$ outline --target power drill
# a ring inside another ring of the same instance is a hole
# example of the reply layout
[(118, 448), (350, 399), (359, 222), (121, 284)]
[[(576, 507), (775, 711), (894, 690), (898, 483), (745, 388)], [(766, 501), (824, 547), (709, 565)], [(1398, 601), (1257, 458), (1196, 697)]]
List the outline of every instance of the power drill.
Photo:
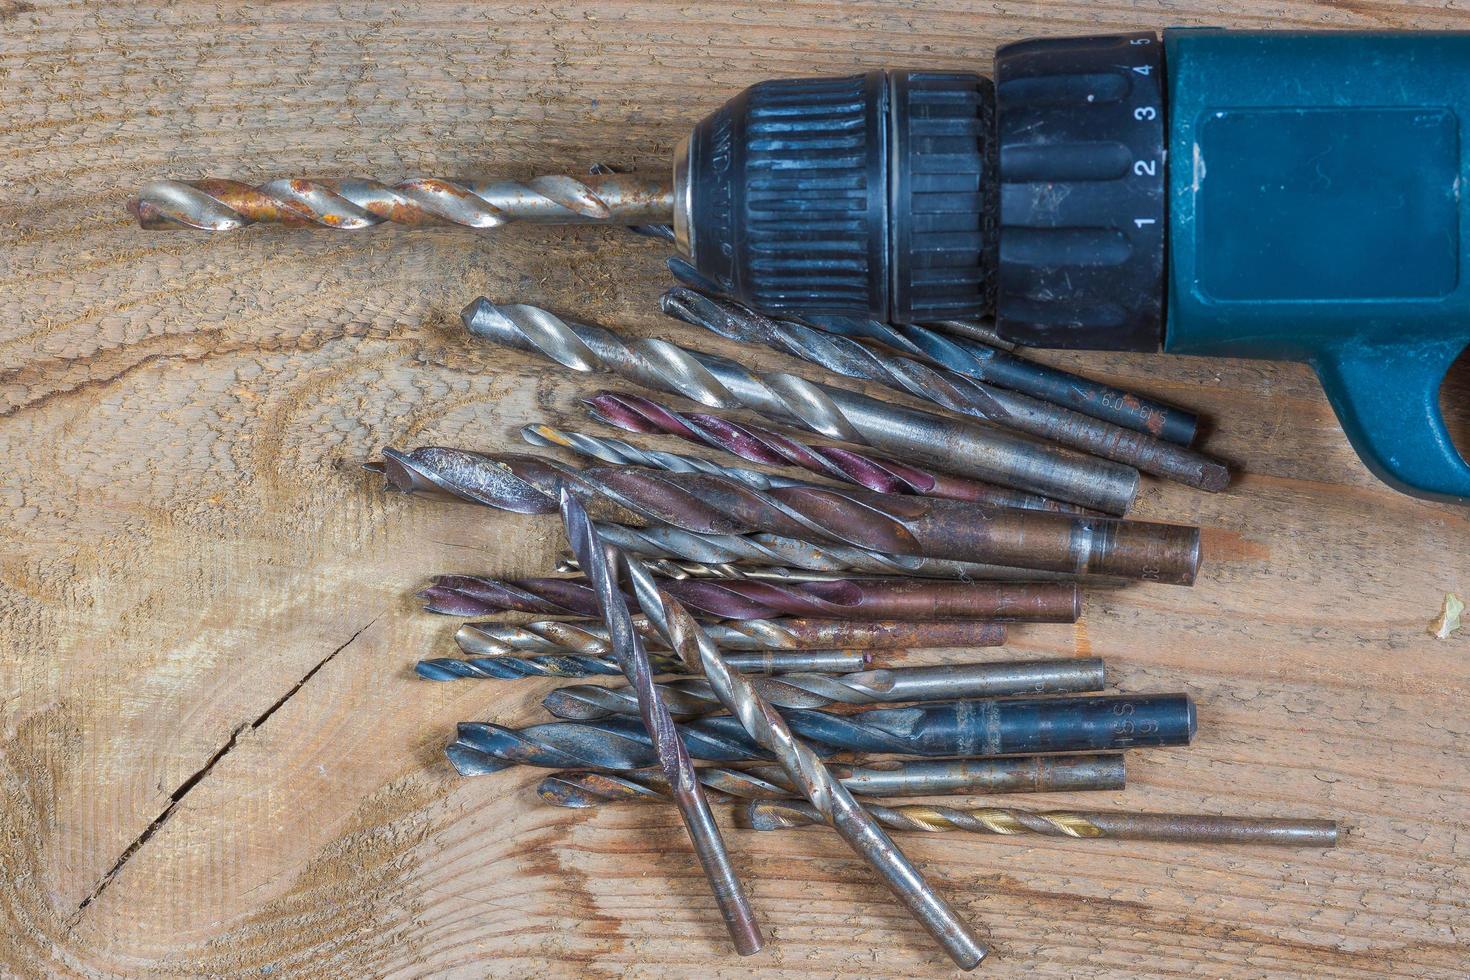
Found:
[(998, 50), (993, 80), (963, 72), (895, 71), (757, 83), (700, 122), (677, 152), (671, 182), (621, 175), (457, 182), (428, 178), (388, 185), (366, 180), (281, 180), (254, 187), (232, 181), (155, 182), (132, 205), (144, 226), (220, 230), (264, 220), (313, 227), (357, 228), (386, 222), (491, 227), (509, 220), (622, 224), (671, 220), (679, 249), (726, 293), (771, 314), (850, 314), (902, 323), (993, 316), (996, 333), (1027, 346), (1298, 360), (1312, 365), (1359, 456), (1385, 482), (1415, 496), (1470, 504), (1470, 467), (1455, 449), (1438, 405), (1444, 374), (1470, 341), (1470, 269), (1462, 249), (1470, 207), (1460, 195), (1470, 158), (1461, 154), (1461, 119), (1470, 120), (1470, 34), (1358, 32), (1316, 33), (1175, 29), (1163, 32), (1023, 41)]

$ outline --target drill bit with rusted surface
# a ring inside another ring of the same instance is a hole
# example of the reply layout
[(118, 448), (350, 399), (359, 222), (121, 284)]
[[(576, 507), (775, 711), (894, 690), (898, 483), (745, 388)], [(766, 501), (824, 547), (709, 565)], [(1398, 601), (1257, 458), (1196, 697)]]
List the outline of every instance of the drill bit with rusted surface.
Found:
[[(865, 809), (886, 828), (897, 831), (928, 832), (961, 831), (984, 834), (1007, 835), (1029, 834), (1086, 839), (1112, 839), (1201, 844), (1246, 844), (1315, 847), (1334, 847), (1338, 841), (1338, 824), (1333, 820), (1212, 816), (1208, 815), (1091, 811), (1032, 811), (993, 807), (959, 808), (930, 804), (889, 807), (866, 802)], [(823, 823), (822, 815), (803, 800), (755, 800), (736, 809), (737, 823), (754, 830), (779, 830)]]
[(817, 752), (798, 739), (781, 714), (764, 699), (750, 679), (731, 670), (691, 614), (650, 575), (635, 556), (623, 555), (621, 560), (640, 603), (668, 643), (694, 672), (703, 673), (720, 702), (729, 710), (756, 744), (770, 752), (819, 815), (876, 871), (892, 891), (962, 969), (973, 969), (986, 956), (988, 950), (935, 890), (825, 766)]
[[(1038, 756), (985, 759), (887, 761), (858, 767), (828, 762), (828, 771), (855, 795), (888, 797), (1123, 790), (1126, 776), (1122, 754), (1109, 755)], [(537, 788), (543, 800), (555, 806), (582, 808), (617, 802), (668, 801), (667, 784), (656, 769), (620, 773), (581, 771), (556, 772), (546, 777)], [(696, 774), (707, 789), (731, 799), (788, 799), (797, 790), (783, 768), (768, 764), (739, 769), (724, 767), (697, 767)]]
[[(834, 315), (805, 315), (800, 320), (826, 332), (880, 343), (899, 352), (948, 369), (983, 382), (988, 382), (1187, 447), (1193, 442), (1198, 430), (1198, 418), (1189, 411), (1008, 353), (1015, 346), (1001, 340), (994, 332), (970, 322), (944, 321), (938, 330), (933, 325), (893, 324), (857, 317)], [(686, 258), (673, 256), (667, 260), (668, 269), (680, 283), (704, 294), (731, 299), (721, 286), (698, 272)]]
[[(874, 621), (866, 622), (796, 618), (737, 621), (706, 625), (706, 631), (724, 652), (728, 663), (752, 673), (839, 672), (864, 669), (866, 662), (856, 651), (949, 648), (996, 647), (1006, 642), (1005, 625), (986, 621), (952, 620), (921, 622)], [(521, 654), (574, 655), (593, 658), (606, 657), (609, 649), (605, 625), (588, 621), (542, 620), (524, 624), (466, 623), (456, 632), (456, 641), (464, 653), (478, 657), (512, 656)], [(634, 625), (649, 646), (663, 645), (646, 617), (634, 616)], [(813, 661), (786, 656), (805, 651), (808, 658), (820, 650), (823, 666), (794, 666)], [(756, 657), (746, 666), (745, 652), (762, 652), (767, 669), (755, 669)]]
[(585, 510), (567, 488), (562, 489), (560, 507), (569, 544), (585, 567), (610, 634), (614, 653), (636, 697), (636, 712), (645, 727), (673, 801), (678, 808), (738, 954), (751, 955), (763, 947), (763, 939), (743, 889), (734, 870), (690, 758), (678, 734), (668, 707), (663, 702), (646, 652), (632, 624), (629, 608), (612, 572), (612, 563), (618, 560), (616, 549), (604, 549)]
[(775, 320), (740, 304), (703, 295), (682, 286), (665, 292), (661, 307), (670, 316), (733, 340), (767, 345), (847, 377), (879, 382), (948, 410), (1031, 435), (1199, 489), (1218, 492), (1227, 486), (1231, 475), (1224, 464), (1179, 445), (975, 379), (901, 354), (891, 353), (793, 321)]
[[(438, 681), (470, 679), (514, 679), (536, 676), (574, 677), (605, 676), (622, 676), (623, 672), (611, 655), (579, 655), (569, 651), (530, 656), (507, 654), (498, 649), (490, 655), (473, 655), (464, 659), (440, 658), (420, 660), (414, 668), (420, 678)], [(871, 660), (865, 653), (833, 650), (781, 651), (730, 652), (726, 658), (734, 669), (753, 674), (811, 673), (845, 673), (864, 670)], [(681, 661), (650, 653), (650, 662), (656, 670), (673, 673), (681, 669)], [(469, 624), (461, 629), (461, 635), (475, 626), (493, 631), (497, 624)], [(488, 644), (461, 637), (462, 646), (482, 648)], [(601, 636), (605, 643), (607, 636), (604, 626)], [(481, 636), (481, 630), (475, 629), (472, 635)]]
[(483, 298), (471, 303), (461, 314), (470, 333), (495, 343), (543, 356), (577, 372), (608, 370), (648, 388), (687, 397), (710, 408), (749, 409), (786, 424), (798, 424), (834, 440), (864, 445), (907, 460), (1111, 514), (1124, 514), (1135, 496), (1139, 474), (1131, 467), (1059, 448), (991, 426), (894, 405), (858, 393), (812, 382), (788, 373), (756, 373), (727, 358), (691, 351), (660, 339), (627, 340), (600, 326), (564, 320), (545, 310), (527, 305), (496, 305)]
[[(1164, 694), (982, 699), (927, 703), (854, 712), (791, 708), (781, 712), (791, 730), (822, 756), (843, 752), (926, 757), (981, 757), (1048, 752), (1090, 752), (1189, 744), (1197, 727), (1193, 703), (1186, 694)], [(446, 753), (462, 775), (484, 775), (519, 764), (555, 768), (639, 769), (655, 764), (647, 734), (634, 719), (616, 716), (589, 722), (555, 722), (514, 729), (489, 723), (463, 722)], [(736, 717), (716, 715), (696, 718), (678, 727), (692, 757), (708, 761), (729, 762), (769, 759), (768, 750), (751, 740)]]
[(543, 424), (527, 424), (520, 429), (523, 441), (540, 448), (562, 448), (604, 463), (633, 466), (683, 473), (703, 473), (724, 476), (763, 490), (778, 486), (812, 485), (811, 481), (794, 480), (741, 467), (725, 466), (700, 457), (641, 448), (619, 439), (570, 431)]
[(672, 211), (672, 189), (666, 182), (625, 174), (606, 174), (577, 177), (557, 175), (518, 180), (492, 179), (455, 181), (437, 178), (414, 178), (391, 185), (370, 179), (278, 179), (256, 186), (224, 178), (193, 181), (159, 180), (145, 185), (128, 206), (143, 228), (230, 231), (261, 222), (300, 228), (359, 230), (387, 223), (417, 226), (454, 225), (484, 230), (510, 223), (628, 225), (667, 220)]
[[(780, 708), (816, 708), (836, 704), (861, 705), (1020, 695), (1093, 692), (1105, 688), (1103, 661), (1095, 658), (1069, 658), (1056, 660), (1010, 661), (876, 669), (844, 675), (794, 674), (776, 678), (750, 678), (751, 687), (770, 705)], [(628, 687), (618, 688), (587, 684), (558, 687), (543, 698), (542, 705), (552, 716), (569, 720), (590, 720), (638, 712), (637, 693)], [(722, 705), (707, 678), (674, 678), (657, 685), (661, 699), (676, 718), (695, 717), (719, 710)]]
[[(760, 573), (759, 567), (786, 566), (793, 572), (829, 573), (814, 578), (851, 577), (842, 573), (883, 576), (898, 575), (966, 580), (1060, 580), (1072, 577), (1067, 573), (881, 552), (828, 542), (819, 543), (766, 533), (738, 535), (703, 534), (665, 525), (641, 527), (598, 522), (599, 534), (622, 549), (645, 557), (677, 560), (685, 573), (668, 577), (759, 578), (786, 580), (800, 575)], [(576, 570), (574, 561), (558, 571)]]
[(1199, 528), (983, 506), (966, 502), (890, 495), (837, 487), (791, 487), (760, 491), (726, 478), (700, 474), (675, 474), (630, 467), (574, 467), (545, 459), (514, 454), (484, 455), (465, 450), (426, 446), (408, 453), (388, 448), (381, 463), (369, 465), (385, 474), (390, 489), (434, 495), (526, 514), (552, 513), (563, 483), (584, 498), (634, 517), (702, 533), (727, 534), (767, 532), (796, 537), (814, 537), (879, 551), (1046, 570), (1144, 579), (1177, 584), (1192, 584), (1199, 561)]
[[(748, 580), (661, 580), (660, 587), (696, 612), (712, 618), (729, 620), (764, 619), (779, 616), (808, 616), (862, 620), (905, 619), (969, 619), (1075, 623), (1081, 612), (1081, 592), (1075, 583), (957, 582), (892, 578), (780, 583)], [(477, 616), (505, 612), (581, 616), (595, 616), (600, 599), (588, 579), (545, 577), (503, 580), (464, 575), (441, 575), (417, 595), (426, 601), (426, 611), (461, 616)]]
[(795, 466), (840, 482), (856, 484), (873, 491), (939, 497), (1004, 506), (1072, 513), (1084, 512), (1082, 508), (1041, 497), (909, 465), (896, 460), (864, 454), (842, 447), (811, 444), (788, 437), (774, 430), (706, 413), (680, 413), (653, 400), (630, 394), (602, 391), (583, 401), (595, 419), (625, 430), (647, 434), (667, 434), (718, 449), (753, 462), (771, 466)]

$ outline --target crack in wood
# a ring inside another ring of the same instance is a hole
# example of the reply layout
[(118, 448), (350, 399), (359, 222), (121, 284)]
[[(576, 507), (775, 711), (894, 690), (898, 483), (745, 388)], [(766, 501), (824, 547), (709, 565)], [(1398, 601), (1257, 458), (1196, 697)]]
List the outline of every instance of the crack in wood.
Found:
[(170, 795), (170, 802), (124, 850), (114, 864), (99, 880), (96, 886), (80, 903), (68, 922), (69, 929), (75, 927), (88, 907), (95, 902), (132, 858), (167, 822), (189, 792), (203, 780), (221, 760), (235, 748), (242, 733), (259, 729), (269, 718), (301, 690), (304, 685), (339, 654), (353, 643), (382, 617), (380, 613), (358, 630), (305, 673), (287, 692), (268, 707), (251, 722), (243, 722), (234, 728), (226, 742), (197, 770), (183, 781)]

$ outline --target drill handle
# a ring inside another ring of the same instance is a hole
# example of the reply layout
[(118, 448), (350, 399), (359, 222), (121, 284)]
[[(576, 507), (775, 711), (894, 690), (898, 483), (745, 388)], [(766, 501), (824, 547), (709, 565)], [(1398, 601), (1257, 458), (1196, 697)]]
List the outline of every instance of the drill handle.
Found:
[(1351, 444), (1368, 467), (1382, 480), (1401, 491), (1420, 498), (1470, 504), (1470, 467), (1453, 444), (1440, 409), (1438, 393), (1449, 368), (1470, 344), (1470, 330), (1458, 337), (1395, 345), (1351, 342), (1327, 346), (1310, 359)]

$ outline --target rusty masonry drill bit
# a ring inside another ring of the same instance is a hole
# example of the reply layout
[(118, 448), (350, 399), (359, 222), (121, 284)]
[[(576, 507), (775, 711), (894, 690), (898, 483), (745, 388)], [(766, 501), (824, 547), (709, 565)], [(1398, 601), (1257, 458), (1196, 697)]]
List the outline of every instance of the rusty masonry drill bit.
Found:
[(594, 419), (625, 430), (648, 434), (667, 434), (724, 451), (753, 462), (773, 466), (795, 466), (844, 483), (852, 483), (877, 492), (911, 494), (977, 502), (985, 504), (1083, 514), (1085, 509), (1038, 496), (911, 466), (895, 460), (860, 453), (840, 447), (817, 445), (793, 439), (773, 430), (706, 413), (681, 413), (657, 402), (635, 395), (602, 391), (584, 400)]
[[(751, 678), (752, 687), (767, 703), (780, 708), (814, 708), (837, 704), (862, 705), (1016, 695), (1093, 692), (1105, 687), (1103, 662), (1094, 658), (1071, 658), (1055, 660), (990, 662), (872, 670), (839, 676), (793, 674), (778, 678)], [(610, 716), (634, 714), (639, 710), (634, 690), (585, 684), (564, 686), (547, 693), (541, 704), (553, 716), (568, 720), (593, 720)], [(673, 678), (659, 685), (660, 696), (675, 718), (694, 717), (720, 710), (720, 703), (709, 681), (698, 678)]]
[(552, 224), (630, 225), (666, 219), (672, 210), (672, 191), (667, 182), (622, 174), (586, 176), (541, 176), (522, 181), (501, 179), (454, 181), (436, 178), (414, 178), (392, 185), (368, 179), (279, 179), (256, 186), (222, 178), (194, 181), (158, 180), (144, 186), (128, 206), (143, 228), (230, 231), (257, 223), (354, 231), (387, 223), (422, 226), (455, 225), (487, 230), (513, 221)]
[(666, 314), (733, 340), (766, 345), (845, 376), (881, 383), (954, 412), (1031, 435), (1203, 490), (1221, 491), (1229, 484), (1229, 470), (1224, 464), (1181, 446), (1044, 401), (981, 382), (970, 377), (899, 354), (886, 352), (794, 321), (778, 321), (736, 303), (707, 296), (679, 286), (666, 292), (660, 302)]
[[(628, 230), (634, 234), (644, 237), (656, 239), (672, 246), (676, 244), (676, 236), (672, 224), (663, 223), (629, 225)], [(589, 173), (593, 175), (612, 175), (626, 172), (602, 163), (594, 163), (589, 169)], [(670, 213), (663, 217), (671, 217)]]
[(1134, 468), (1048, 445), (990, 426), (893, 405), (844, 389), (818, 384), (787, 373), (757, 374), (728, 359), (683, 348), (660, 339), (627, 341), (605, 328), (565, 320), (534, 306), (493, 304), (482, 298), (470, 304), (462, 314), (469, 332), (492, 342), (543, 356), (575, 371), (607, 370), (650, 389), (684, 396), (713, 409), (748, 409), (788, 424), (796, 423), (834, 440), (865, 445), (912, 461), (1111, 514), (1124, 514), (1136, 494), (1139, 476)]
[[(1187, 745), (1197, 727), (1193, 703), (1186, 694), (1163, 694), (981, 699), (923, 703), (850, 712), (819, 709), (791, 709), (780, 712), (793, 732), (823, 756), (844, 753), (929, 757), (988, 757), (1019, 754), (1116, 751), (1128, 748)], [(518, 765), (554, 768), (589, 768), (623, 771), (655, 765), (647, 733), (635, 719), (615, 716), (590, 722), (552, 722), (514, 729), (490, 723), (462, 722), (446, 753), (461, 775), (485, 775)], [(770, 761), (770, 753), (749, 737), (736, 717), (711, 714), (678, 726), (692, 758), (716, 762)]]
[[(759, 652), (766, 657), (758, 663), (772, 663), (767, 669), (741, 668), (753, 673), (840, 672), (863, 669), (870, 664), (857, 651), (933, 648), (995, 647), (1005, 643), (1006, 626), (988, 621), (957, 620), (921, 622), (823, 620), (795, 618), (707, 624), (706, 631), (725, 653), (732, 666), (745, 660), (745, 652)], [(608, 649), (605, 626), (589, 621), (542, 620), (524, 624), (466, 623), (456, 633), (456, 642), (467, 655), (487, 657), (541, 654), (605, 657)], [(662, 644), (645, 617), (634, 616), (635, 627), (650, 645)], [(798, 658), (788, 664), (788, 656), (804, 651), (807, 657), (820, 652), (824, 657), (821, 667), (795, 665), (815, 662)]]
[[(857, 619), (970, 619), (1075, 623), (1081, 612), (1081, 592), (1075, 583), (970, 583), (898, 578), (872, 579), (779, 583), (744, 580), (661, 580), (662, 587), (689, 608), (715, 619), (763, 619), (778, 616), (808, 616)], [(460, 616), (477, 616), (506, 612), (582, 616), (596, 616), (599, 601), (594, 587), (587, 579), (547, 577), (503, 580), (464, 575), (441, 575), (417, 595), (426, 600), (425, 611)]]
[[(895, 831), (932, 832), (957, 831), (1002, 835), (1030, 834), (1085, 839), (1115, 839), (1200, 844), (1247, 844), (1314, 847), (1334, 847), (1338, 842), (1338, 824), (1331, 820), (1280, 818), (1228, 817), (1206, 815), (1092, 811), (1031, 811), (993, 807), (959, 808), (932, 804), (889, 807), (868, 803), (863, 806), (882, 826)], [(805, 801), (793, 800), (756, 800), (735, 809), (737, 824), (765, 832), (823, 823), (822, 815)]]
[[(856, 317), (831, 315), (804, 315), (801, 321), (828, 332), (880, 343), (895, 350), (970, 377), (1072, 409), (1185, 447), (1193, 443), (1198, 431), (1198, 416), (1185, 410), (1007, 353), (1014, 348), (994, 334), (969, 322), (944, 321), (944, 333), (930, 325), (894, 324)], [(700, 273), (682, 256), (671, 256), (666, 263), (677, 281), (699, 292), (730, 300), (727, 289)]]
[[(467, 659), (435, 658), (417, 661), (414, 672), (421, 678), (437, 681), (472, 679), (515, 679), (534, 676), (576, 677), (603, 676), (622, 676), (622, 671), (610, 655), (592, 656), (565, 652), (528, 656), (520, 656), (497, 649), (493, 654), (470, 655)], [(814, 673), (844, 673), (864, 670), (870, 663), (870, 657), (863, 651), (811, 650), (807, 651), (751, 651), (726, 654), (733, 669), (753, 674)], [(494, 624), (466, 624), (458, 633), (462, 647), (484, 648), (493, 644), (483, 640), (484, 632), (501, 628)], [(650, 652), (650, 660), (656, 670), (673, 673), (680, 671), (681, 663), (667, 655)], [(607, 640), (604, 626), (601, 636)], [(580, 624), (569, 623), (564, 625), (575, 627)]]
[[(988, 759), (886, 761), (860, 767), (828, 763), (828, 770), (854, 795), (887, 797), (1122, 790), (1126, 784), (1125, 764), (1121, 753), (1071, 756), (1034, 756)], [(606, 803), (667, 800), (667, 784), (656, 769), (620, 772), (565, 771), (550, 774), (538, 785), (538, 793), (547, 804), (581, 809)], [(762, 765), (739, 769), (724, 767), (697, 767), (696, 774), (707, 789), (731, 799), (786, 799), (796, 791), (790, 777), (777, 765)]]
[(1191, 584), (1199, 562), (1199, 528), (1001, 508), (935, 498), (904, 497), (848, 488), (794, 487), (759, 491), (726, 478), (700, 474), (674, 474), (629, 467), (574, 467), (550, 460), (514, 454), (484, 455), (465, 450), (426, 446), (407, 454), (390, 448), (370, 468), (385, 474), (389, 489), (456, 499), (523, 514), (551, 514), (563, 482), (586, 499), (628, 515), (701, 533), (730, 534), (761, 532), (822, 539), (879, 551), (1056, 571)]
[(855, 852), (861, 855), (915, 917), (963, 970), (975, 968), (988, 952), (984, 946), (902, 852), (865, 812), (823, 763), (818, 753), (797, 738), (785, 719), (761, 695), (750, 679), (729, 669), (716, 648), (685, 607), (650, 575), (636, 557), (624, 554), (620, 559), (640, 604), (665, 639), (693, 671), (704, 675), (721, 704), (728, 709), (755, 743), (772, 754), (801, 793)]
[(648, 734), (672, 800), (676, 804), (738, 954), (751, 955), (763, 947), (763, 939), (742, 886), (734, 870), (690, 758), (678, 734), (669, 709), (662, 700), (649, 659), (633, 626), (629, 608), (612, 570), (619, 556), (615, 548), (603, 547), (584, 508), (567, 488), (563, 488), (559, 504), (568, 540), (587, 572), (609, 632), (614, 653), (636, 697), (636, 712)]
[[(833, 543), (819, 544), (774, 534), (718, 535), (693, 532), (665, 525), (636, 528), (625, 525), (598, 522), (599, 533), (622, 549), (648, 558), (677, 559), (687, 575), (672, 574), (668, 577), (762, 578), (761, 566), (789, 566), (792, 574), (764, 575), (778, 581), (800, 576), (800, 572), (829, 573), (826, 578), (851, 577), (849, 573), (884, 576), (899, 575), (966, 580), (1065, 580), (1072, 577), (1067, 573), (885, 553)], [(1093, 576), (1090, 585), (1102, 581)]]

